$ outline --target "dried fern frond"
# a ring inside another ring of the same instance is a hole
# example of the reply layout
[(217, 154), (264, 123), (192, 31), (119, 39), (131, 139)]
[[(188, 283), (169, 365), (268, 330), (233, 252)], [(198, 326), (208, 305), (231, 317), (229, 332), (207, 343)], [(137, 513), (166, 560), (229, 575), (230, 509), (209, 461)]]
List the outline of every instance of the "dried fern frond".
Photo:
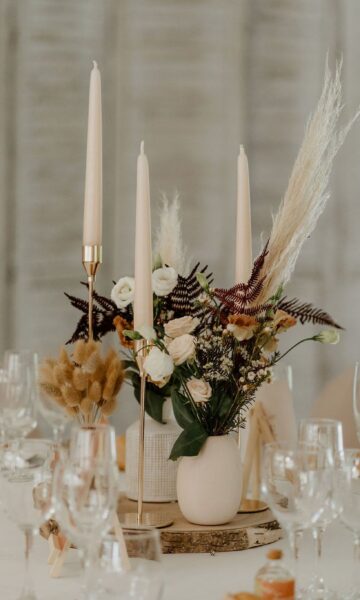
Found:
[(214, 295), (222, 304), (226, 311), (239, 314), (245, 314), (249, 316), (254, 316), (268, 309), (270, 305), (266, 302), (254, 305), (262, 291), (265, 278), (261, 274), (268, 251), (268, 244), (266, 244), (261, 253), (257, 258), (254, 263), (251, 275), (247, 283), (240, 283), (228, 289), (222, 288), (215, 288)]
[(313, 306), (311, 303), (302, 302), (296, 298), (290, 299), (285, 297), (280, 300), (277, 308), (286, 312), (297, 319), (303, 324), (310, 322), (316, 324), (324, 325), (339, 329), (344, 329), (339, 324), (335, 322), (333, 318), (326, 312)]
[(180, 206), (178, 193), (170, 203), (164, 194), (162, 207), (159, 219), (160, 223), (157, 235), (154, 249), (155, 263), (159, 263), (163, 266), (172, 266), (180, 276), (185, 277), (189, 274), (190, 268), (190, 262), (183, 242), (182, 231), (180, 216)]
[(352, 125), (359, 115), (359, 110), (344, 128), (337, 128), (342, 109), (341, 65), (337, 65), (334, 77), (326, 64), (323, 89), (317, 106), (307, 125), (304, 138), (293, 168), (285, 195), (274, 220), (269, 242), (269, 251), (265, 261), (262, 273), (265, 277), (263, 288), (258, 301), (263, 302), (273, 295), (280, 285), (284, 285), (289, 281), (301, 249), (305, 241), (312, 233), (329, 197), (328, 184), (334, 159)]
[[(198, 300), (199, 295), (202, 293), (203, 289), (199, 283), (196, 276), (199, 270), (200, 263), (197, 263), (193, 268), (187, 277), (178, 276), (178, 282), (174, 289), (168, 297), (169, 308), (174, 311), (174, 317), (180, 317), (186, 315), (201, 318), (205, 310), (199, 305)], [(208, 267), (206, 266), (200, 270), (200, 272), (206, 276), (209, 286), (213, 281), (212, 273), (207, 273)]]

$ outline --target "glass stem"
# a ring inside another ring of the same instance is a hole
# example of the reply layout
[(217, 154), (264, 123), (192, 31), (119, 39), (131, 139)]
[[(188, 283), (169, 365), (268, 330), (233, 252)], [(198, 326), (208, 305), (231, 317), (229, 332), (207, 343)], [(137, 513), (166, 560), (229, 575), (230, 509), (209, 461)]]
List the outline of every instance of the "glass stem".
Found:
[(53, 426), (53, 438), (54, 444), (55, 446), (59, 446), (63, 436), (64, 428), (65, 427), (59, 426)]
[(322, 556), (323, 540), (325, 529), (325, 527), (321, 526), (317, 526), (312, 529), (312, 535), (315, 542), (316, 551), (315, 564), (315, 574), (313, 580), (313, 586), (317, 592), (321, 592), (325, 590), (325, 584), (323, 574), (323, 565)]
[(293, 558), (293, 569), (296, 588), (297, 592), (299, 588), (299, 581), (298, 577), (299, 573), (299, 553), (300, 543), (302, 539), (303, 535), (303, 530), (291, 530), (288, 532), (290, 547), (292, 552)]
[(31, 577), (30, 560), (31, 551), (33, 544), (33, 532), (31, 529), (27, 529), (24, 531), (25, 541), (25, 560), (24, 567), (25, 565), (22, 597), (27, 598), (35, 598), (33, 582)]
[(354, 532), (353, 543), (353, 590), (360, 590), (360, 532)]
[(97, 593), (98, 581), (97, 577), (98, 573), (98, 561), (99, 549), (97, 545), (91, 542), (83, 553), (84, 577), (84, 600), (97, 600)]

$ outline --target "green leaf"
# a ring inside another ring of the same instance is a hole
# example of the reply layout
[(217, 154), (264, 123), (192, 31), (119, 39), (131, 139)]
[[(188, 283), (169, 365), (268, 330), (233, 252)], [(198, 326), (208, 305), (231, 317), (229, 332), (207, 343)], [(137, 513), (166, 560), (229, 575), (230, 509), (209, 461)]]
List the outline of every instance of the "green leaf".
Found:
[(208, 436), (207, 432), (205, 431), (200, 423), (196, 422), (183, 431), (177, 439), (173, 447), (169, 458), (174, 461), (183, 456), (196, 456), (199, 452), (206, 440)]
[(172, 403), (175, 417), (179, 425), (185, 430), (195, 422), (195, 417), (191, 409), (189, 402), (186, 397), (182, 394), (174, 387), (172, 387), (171, 392)]
[(123, 330), (123, 334), (124, 336), (133, 340), (141, 340), (142, 338), (142, 336), (137, 331), (131, 330)]
[(125, 359), (123, 360), (122, 361), (122, 365), (125, 370), (129, 369), (138, 370), (137, 365), (135, 361), (130, 359)]

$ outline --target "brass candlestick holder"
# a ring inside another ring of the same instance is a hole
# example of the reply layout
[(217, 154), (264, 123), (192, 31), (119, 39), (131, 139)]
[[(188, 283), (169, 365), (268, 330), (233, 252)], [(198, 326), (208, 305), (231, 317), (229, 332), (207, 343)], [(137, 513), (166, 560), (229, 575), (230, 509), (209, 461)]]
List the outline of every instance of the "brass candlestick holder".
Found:
[(82, 262), (87, 275), (88, 285), (88, 336), (89, 340), (93, 339), (93, 296), (96, 274), (99, 266), (102, 262), (102, 245), (83, 245), (82, 250)]
[(143, 512), (144, 480), (144, 464), (145, 442), (145, 405), (147, 376), (144, 367), (145, 358), (151, 345), (151, 340), (137, 340), (135, 343), (136, 358), (139, 369), (140, 379), (140, 404), (139, 427), (138, 462), (138, 488), (137, 513), (125, 513), (120, 516), (122, 524), (130, 528), (137, 528), (143, 526), (148, 526), (158, 528), (163, 528), (169, 526), (173, 523), (173, 519), (169, 513), (161, 511), (147, 512)]

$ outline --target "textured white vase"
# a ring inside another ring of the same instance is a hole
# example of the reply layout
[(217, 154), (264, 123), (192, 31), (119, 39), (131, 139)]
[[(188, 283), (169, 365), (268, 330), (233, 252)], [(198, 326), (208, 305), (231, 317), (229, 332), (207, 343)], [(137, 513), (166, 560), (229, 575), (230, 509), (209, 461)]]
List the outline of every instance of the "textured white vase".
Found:
[(239, 507), (241, 496), (242, 472), (240, 452), (233, 436), (225, 435), (223, 436), (212, 436), (208, 438), (197, 456), (191, 457), (183, 457), (180, 461), (177, 478), (177, 491), (179, 506), (186, 519), (192, 523), (202, 525), (219, 525), (227, 523), (235, 517)]
[[(171, 399), (167, 399), (163, 406), (163, 419), (166, 423), (160, 424), (145, 414), (144, 491), (144, 502), (170, 502), (177, 500), (176, 483), (178, 461), (169, 460), (171, 450), (181, 430), (175, 420), (172, 409)], [(139, 433), (139, 421), (135, 421), (126, 431), (126, 492), (129, 499), (137, 500), (138, 492), (138, 455)]]

